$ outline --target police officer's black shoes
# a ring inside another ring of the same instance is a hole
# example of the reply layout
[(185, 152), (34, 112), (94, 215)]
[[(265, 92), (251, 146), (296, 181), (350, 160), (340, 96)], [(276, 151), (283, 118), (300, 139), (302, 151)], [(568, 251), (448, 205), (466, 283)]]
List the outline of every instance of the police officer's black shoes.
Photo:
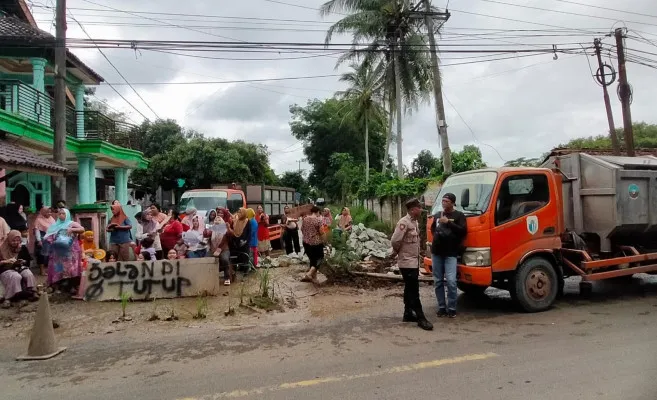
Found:
[(433, 325), (425, 318), (419, 319), (418, 326), (424, 330), (431, 331), (429, 330), (433, 330)]
[(403, 322), (418, 322), (418, 319), (416, 315), (410, 310), (405, 310), (403, 318)]

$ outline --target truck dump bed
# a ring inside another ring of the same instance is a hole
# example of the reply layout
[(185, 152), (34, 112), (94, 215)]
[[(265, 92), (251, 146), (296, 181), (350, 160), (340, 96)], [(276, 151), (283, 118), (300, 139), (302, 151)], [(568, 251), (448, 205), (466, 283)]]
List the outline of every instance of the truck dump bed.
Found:
[(657, 249), (657, 157), (651, 156), (628, 157), (603, 155), (594, 155), (578, 152), (568, 154), (550, 156), (541, 167), (558, 169), (565, 175), (563, 179), (564, 219), (566, 228), (584, 236), (597, 235), (602, 253), (611, 251), (612, 244), (638, 245), (648, 248)]

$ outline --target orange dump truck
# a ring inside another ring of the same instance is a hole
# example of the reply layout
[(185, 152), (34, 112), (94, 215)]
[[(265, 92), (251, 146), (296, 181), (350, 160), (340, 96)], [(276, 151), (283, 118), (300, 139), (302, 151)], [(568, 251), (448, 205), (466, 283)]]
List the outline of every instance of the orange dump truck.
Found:
[[(464, 244), (464, 252), (458, 262), (458, 287), (466, 293), (481, 293), (490, 286), (510, 291), (511, 297), (527, 312), (546, 311), (563, 292), (564, 279), (570, 276), (581, 276), (580, 292), (591, 292), (592, 281), (657, 272), (657, 158), (652, 156), (630, 157), (600, 156), (575, 152), (568, 154), (553, 155), (539, 168), (512, 168), (486, 169), (452, 175), (445, 182), (430, 213), (435, 216), (442, 208), (440, 199), (444, 193), (451, 192), (457, 196), (457, 208), (466, 215), (468, 231)], [(427, 222), (428, 245), (431, 243), (431, 216)], [(431, 271), (431, 259), (425, 258), (425, 269)]]

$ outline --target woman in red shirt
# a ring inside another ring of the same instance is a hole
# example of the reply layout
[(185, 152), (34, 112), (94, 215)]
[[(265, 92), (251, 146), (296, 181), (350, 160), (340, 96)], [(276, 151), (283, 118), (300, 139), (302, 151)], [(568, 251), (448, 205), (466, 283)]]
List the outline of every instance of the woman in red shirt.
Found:
[(183, 226), (179, 219), (179, 213), (173, 209), (170, 213), (170, 217), (167, 223), (162, 227), (160, 235), (160, 240), (162, 246), (163, 254), (168, 254), (169, 250), (173, 249), (176, 244), (182, 237), (183, 230)]

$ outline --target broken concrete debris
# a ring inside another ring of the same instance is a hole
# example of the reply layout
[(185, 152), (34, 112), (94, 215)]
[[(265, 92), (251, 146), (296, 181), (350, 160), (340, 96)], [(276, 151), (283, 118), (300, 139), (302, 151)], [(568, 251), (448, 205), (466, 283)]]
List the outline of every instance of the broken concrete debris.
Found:
[(348, 245), (359, 255), (367, 261), (373, 257), (384, 259), (390, 256), (392, 252), (391, 245), (385, 233), (377, 231), (373, 229), (366, 228), (363, 224), (358, 224), (352, 228), (352, 232), (347, 242)]

